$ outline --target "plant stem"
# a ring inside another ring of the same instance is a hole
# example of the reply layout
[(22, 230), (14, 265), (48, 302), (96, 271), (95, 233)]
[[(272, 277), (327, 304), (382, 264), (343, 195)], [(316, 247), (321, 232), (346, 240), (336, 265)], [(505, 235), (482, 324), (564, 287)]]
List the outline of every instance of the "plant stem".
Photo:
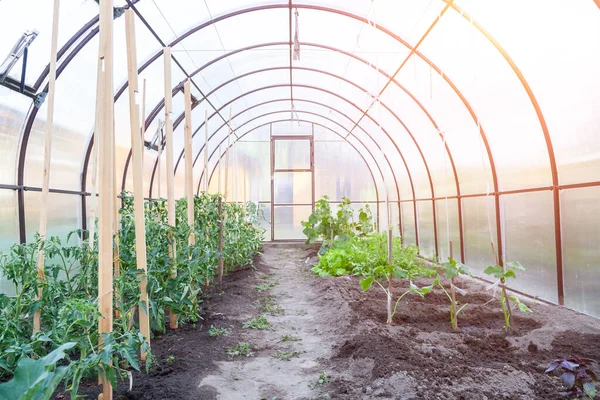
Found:
[(505, 284), (505, 279), (501, 279), (502, 289), (502, 295), (504, 298), (504, 303), (503, 310), (505, 314), (505, 317), (507, 330), (511, 330), (512, 322), (512, 313), (508, 295), (507, 294), (504, 284)]
[(392, 301), (392, 274), (388, 275), (388, 280), (387, 301), (387, 316), (388, 314), (387, 324), (391, 324), (392, 322), (392, 317), (393, 317), (391, 305)]
[(451, 310), (450, 310), (452, 317), (452, 328), (454, 331), (458, 331), (458, 325), (456, 307), (456, 296), (454, 284), (454, 278), (452, 278), (451, 281)]

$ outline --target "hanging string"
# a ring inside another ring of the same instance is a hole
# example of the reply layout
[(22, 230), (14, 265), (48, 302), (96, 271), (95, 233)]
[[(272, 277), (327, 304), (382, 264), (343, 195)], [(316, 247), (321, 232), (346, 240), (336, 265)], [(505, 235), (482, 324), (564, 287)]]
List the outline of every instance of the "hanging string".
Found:
[(299, 30), (299, 14), (297, 9), (295, 9), (295, 32), (293, 42), (293, 60), (300, 60), (300, 51)]

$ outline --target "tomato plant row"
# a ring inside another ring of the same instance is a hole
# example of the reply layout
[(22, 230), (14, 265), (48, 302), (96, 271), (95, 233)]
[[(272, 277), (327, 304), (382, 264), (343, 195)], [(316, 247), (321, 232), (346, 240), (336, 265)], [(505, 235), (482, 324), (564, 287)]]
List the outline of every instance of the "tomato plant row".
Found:
[[(123, 371), (130, 368), (138, 369), (138, 350), (146, 351), (144, 338), (137, 329), (135, 315), (140, 309), (149, 311), (152, 332), (165, 332), (165, 310), (171, 308), (181, 322), (196, 322), (199, 318), (199, 294), (215, 278), (219, 256), (218, 235), (221, 221), (218, 210), (218, 196), (205, 194), (194, 198), (195, 225), (187, 225), (186, 198), (178, 201), (176, 207), (176, 223), (175, 227), (167, 225), (167, 208), (165, 199), (147, 201), (145, 205), (148, 304), (140, 303), (139, 279), (145, 279), (136, 266), (135, 222), (132, 195), (123, 192), (118, 231), (115, 236), (115, 252), (118, 256), (118, 271), (114, 279), (114, 332), (104, 335), (102, 348), (98, 347), (98, 256), (96, 242), (92, 249), (80, 230), (69, 233), (65, 242), (56, 236), (41, 240), (38, 235), (32, 243), (13, 245), (8, 252), (0, 254), (0, 276), (12, 284), (14, 291), (11, 295), (0, 294), (0, 381), (13, 380), (0, 385), (0, 398), (17, 398), (28, 391), (35, 394), (32, 398), (48, 398), (63, 379), (69, 393), (76, 395), (82, 377), (92, 377), (104, 370), (114, 385)], [(226, 271), (251, 263), (261, 248), (264, 231), (259, 225), (263, 212), (255, 203), (235, 204), (222, 203), (223, 245), (222, 255)], [(45, 280), (38, 280), (36, 269), (37, 252), (41, 247), (45, 250)], [(32, 335), (32, 315), (41, 309), (42, 331)], [(175, 244), (177, 254), (171, 258), (169, 251), (170, 244)], [(43, 289), (41, 299), (35, 299), (39, 288)], [(194, 244), (189, 243), (190, 234), (195, 236)], [(152, 359), (151, 354), (145, 363), (148, 368)], [(176, 267), (177, 275), (171, 274)], [(67, 368), (56, 367), (57, 363)]]

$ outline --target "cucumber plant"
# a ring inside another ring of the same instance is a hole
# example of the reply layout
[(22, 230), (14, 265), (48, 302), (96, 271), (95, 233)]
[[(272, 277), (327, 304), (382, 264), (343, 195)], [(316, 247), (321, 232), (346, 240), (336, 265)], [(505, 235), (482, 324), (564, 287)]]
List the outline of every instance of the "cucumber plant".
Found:
[(458, 289), (455, 285), (455, 279), (463, 275), (471, 276), (471, 274), (466, 266), (450, 257), (449, 257), (447, 262), (442, 264), (446, 279), (450, 280), (450, 294), (446, 289), (442, 283), (438, 281), (438, 285), (447, 296), (450, 302), (450, 319), (453, 331), (458, 331), (458, 315), (468, 304), (464, 304), (459, 307), (459, 304), (456, 299), (456, 292), (462, 295), (466, 293), (463, 289)]
[[(522, 312), (531, 312), (531, 310), (515, 296), (509, 296), (506, 290), (505, 284), (507, 279), (510, 278), (516, 279), (516, 275), (515, 271), (525, 271), (526, 269), (518, 262), (506, 262), (504, 266), (496, 265), (489, 266), (484, 270), (484, 274), (491, 275), (497, 279), (501, 287), (501, 291), (500, 302), (504, 317), (506, 330), (511, 330), (512, 324), (512, 312), (516, 307)], [(511, 300), (515, 303), (513, 307), (510, 302)]]

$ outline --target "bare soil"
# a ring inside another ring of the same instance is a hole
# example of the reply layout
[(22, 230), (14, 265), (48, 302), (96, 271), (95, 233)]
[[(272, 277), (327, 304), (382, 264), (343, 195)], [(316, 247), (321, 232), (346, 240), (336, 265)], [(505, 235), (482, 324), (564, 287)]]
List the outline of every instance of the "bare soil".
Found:
[[(527, 302), (534, 313), (515, 314), (513, 331), (503, 331), (503, 316), (496, 298), (477, 281), (463, 280), (456, 285), (468, 291), (458, 299), (469, 304), (459, 316), (460, 332), (453, 332), (450, 325), (447, 296), (438, 289), (423, 299), (409, 294), (400, 304), (392, 325), (386, 325), (386, 296), (377, 286), (363, 294), (356, 277), (317, 278), (310, 271), (317, 249), (302, 245), (267, 245), (253, 267), (248, 266), (225, 277), (222, 291), (207, 293), (203, 303), (203, 320), (194, 326), (188, 325), (153, 340), (151, 348), (158, 362), (149, 374), (133, 373), (133, 389), (129, 391), (129, 381), (116, 388), (116, 399), (141, 399), (302, 400), (326, 398), (337, 399), (448, 399), (501, 400), (566, 399), (558, 377), (545, 375), (544, 370), (554, 358), (572, 355), (600, 359), (600, 321), (561, 307)], [(264, 313), (273, 327), (267, 330), (244, 329), (243, 322)], [(226, 355), (225, 349), (241, 342), (249, 343), (254, 354), (250, 357)], [(229, 330), (226, 335), (212, 337), (207, 333), (211, 325)], [(393, 288), (397, 295), (407, 289), (407, 282), (396, 282)], [(88, 386), (85, 393), (96, 397), (97, 386)], [(317, 383), (324, 370), (328, 383)]]

